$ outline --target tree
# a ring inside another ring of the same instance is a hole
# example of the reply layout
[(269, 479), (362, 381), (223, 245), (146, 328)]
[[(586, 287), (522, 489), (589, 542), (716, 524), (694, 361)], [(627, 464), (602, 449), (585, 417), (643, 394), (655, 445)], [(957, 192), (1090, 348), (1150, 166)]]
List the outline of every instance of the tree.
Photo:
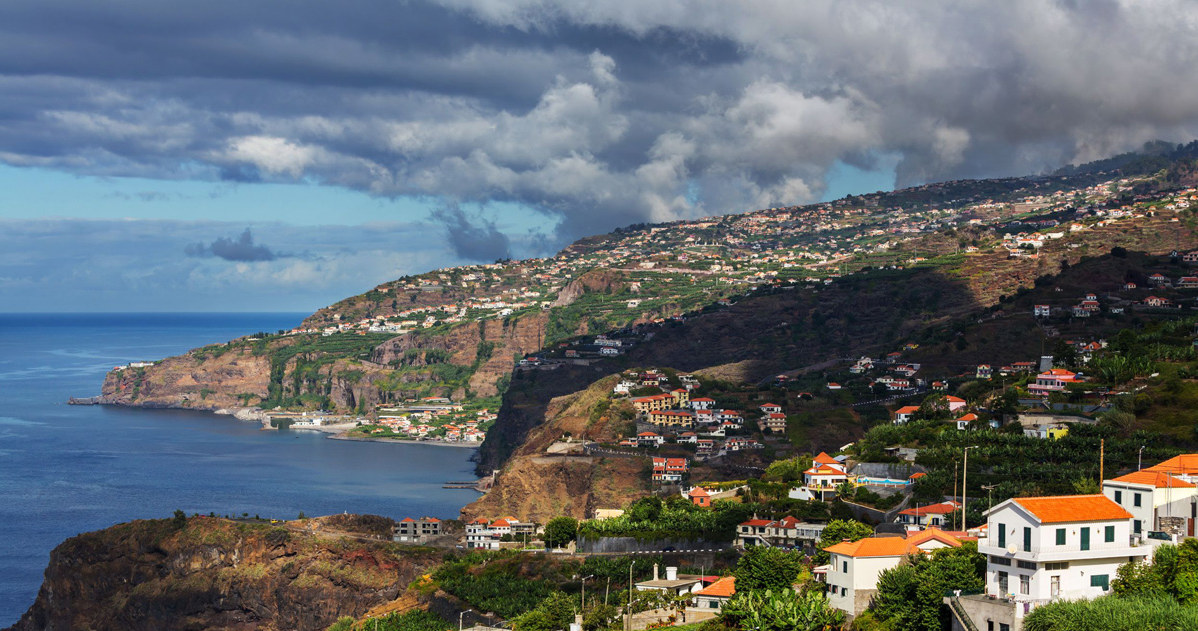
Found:
[(949, 418), (950, 414), (948, 401), (946, 396), (942, 394), (933, 394), (926, 398), (922, 403), (916, 414), (916, 418), (923, 420), (943, 420)]
[(943, 606), (943, 595), (952, 590), (975, 592), (984, 589), (985, 557), (977, 552), (976, 543), (967, 542), (959, 548), (945, 548), (936, 550), (929, 555), (918, 554), (907, 557), (906, 564), (885, 571), (880, 575), (873, 610), (877, 618), (895, 628), (915, 630), (939, 631), (946, 620), (947, 611)]
[(176, 529), (181, 529), (185, 527), (187, 523), (187, 518), (184, 511), (178, 509), (173, 512), (172, 526)]
[(873, 529), (866, 524), (853, 520), (831, 520), (822, 532), (815, 558), (818, 564), (827, 563), (830, 555), (824, 549), (845, 540), (856, 541), (873, 534)]
[(567, 627), (573, 620), (575, 609), (575, 602), (573, 598), (562, 592), (553, 592), (532, 610), (519, 615), (511, 620), (513, 631), (558, 631)]
[(560, 516), (552, 519), (546, 524), (544, 531), (544, 540), (547, 548), (556, 547), (564, 547), (570, 542), (576, 539), (578, 528), (578, 521), (568, 516)]
[(801, 554), (776, 548), (763, 546), (752, 546), (747, 548), (744, 554), (738, 562), (735, 572), (737, 592), (756, 590), (787, 590), (791, 588), (803, 568)]
[(750, 629), (761, 631), (820, 631), (843, 628), (845, 613), (831, 608), (822, 591), (812, 590), (797, 593), (792, 589), (741, 591), (738, 578), (736, 594), (721, 608), (720, 620), (727, 628)]

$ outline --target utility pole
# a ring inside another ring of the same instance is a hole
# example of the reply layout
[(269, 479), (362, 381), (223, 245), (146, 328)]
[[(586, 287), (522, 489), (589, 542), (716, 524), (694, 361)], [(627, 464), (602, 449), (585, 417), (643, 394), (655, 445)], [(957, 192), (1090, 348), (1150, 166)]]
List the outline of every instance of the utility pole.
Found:
[[(955, 502), (957, 496), (957, 492), (958, 488), (957, 484), (958, 472), (957, 462), (954, 458), (954, 477), (953, 498)], [(956, 511), (953, 511), (953, 531), (957, 530), (957, 524)]]
[(962, 507), (961, 511), (962, 515), (962, 530), (967, 530), (966, 512), (967, 480), (968, 469), (967, 468), (969, 450), (977, 447), (976, 445), (965, 447), (964, 451), (963, 478), (962, 491)]
[(1138, 451), (1138, 464), (1137, 471), (1142, 470), (1142, 453), (1145, 448), (1142, 444)]
[(1104, 461), (1105, 443), (1105, 439), (1100, 439), (1100, 474), (1098, 484), (1099, 482), (1100, 487), (1104, 478)]
[(980, 487), (987, 491), (988, 495), (988, 510), (993, 508), (992, 499), (992, 493), (993, 489), (997, 487), (997, 484), (993, 484), (989, 485), (983, 485)]

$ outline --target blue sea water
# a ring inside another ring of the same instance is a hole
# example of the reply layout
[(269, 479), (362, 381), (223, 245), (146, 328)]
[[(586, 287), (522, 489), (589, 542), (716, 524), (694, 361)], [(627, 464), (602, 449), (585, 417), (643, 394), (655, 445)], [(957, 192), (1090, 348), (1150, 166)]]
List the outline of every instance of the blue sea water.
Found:
[(471, 491), (441, 489), (444, 481), (472, 479), (471, 450), (436, 446), (381, 444), (331, 440), (313, 431), (260, 431), (257, 424), (199, 412), (66, 405), (68, 397), (98, 395), (106, 370), (131, 361), (152, 360), (259, 331), (272, 331), (297, 325), (302, 314), (0, 314), (0, 628), (13, 623), (33, 602), (52, 548), (68, 537), (133, 519), (169, 517), (175, 511), (294, 518), (297, 514), (370, 513), (394, 517), (417, 516), (457, 517), (458, 509), (478, 496)]

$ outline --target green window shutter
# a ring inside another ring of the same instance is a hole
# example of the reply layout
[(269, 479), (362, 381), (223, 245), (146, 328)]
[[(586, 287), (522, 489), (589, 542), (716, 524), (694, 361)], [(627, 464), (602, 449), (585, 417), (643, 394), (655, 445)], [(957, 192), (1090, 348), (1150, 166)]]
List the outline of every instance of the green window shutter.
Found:
[(1080, 542), (1080, 548), (1082, 551), (1086, 551), (1090, 549), (1090, 528), (1084, 525), (1080, 530), (1081, 541)]
[(1091, 575), (1090, 580), (1091, 587), (1100, 587), (1104, 590), (1109, 590), (1109, 575), (1104, 574), (1102, 575)]
[(1032, 547), (1032, 532), (1030, 527), (1024, 527), (1023, 532), (1023, 550), (1030, 552)]
[(998, 546), (1004, 548), (1006, 547), (1006, 535), (1005, 528), (1004, 524), (1000, 523), (996, 524), (998, 532)]
[(1056, 531), (1056, 545), (1060, 546), (1065, 545), (1066, 541), (1066, 528), (1057, 528)]
[(1109, 543), (1114, 542), (1115, 538), (1115, 528), (1112, 524), (1105, 527), (1105, 542)]

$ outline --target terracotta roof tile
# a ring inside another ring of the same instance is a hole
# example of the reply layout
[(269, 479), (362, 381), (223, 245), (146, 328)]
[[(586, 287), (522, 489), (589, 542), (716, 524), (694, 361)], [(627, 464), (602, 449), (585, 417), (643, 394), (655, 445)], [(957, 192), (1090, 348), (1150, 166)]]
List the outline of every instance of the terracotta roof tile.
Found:
[(1122, 482), (1136, 484), (1148, 485), (1158, 488), (1194, 488), (1198, 485), (1188, 482), (1159, 471), (1142, 470), (1112, 479), (1113, 482)]
[(1198, 454), (1182, 454), (1162, 462), (1154, 466), (1146, 468), (1147, 471), (1157, 471), (1177, 475), (1192, 475), (1198, 473)]
[(836, 459), (830, 456), (825, 452), (821, 452), (813, 459), (815, 463), (828, 464), (841, 464)]
[(868, 537), (854, 542), (840, 542), (824, 549), (831, 553), (840, 554), (856, 558), (867, 557), (903, 556), (918, 549), (905, 539), (900, 537)]
[(1015, 498), (1011, 500), (1030, 512), (1039, 519), (1041, 523), (1053, 523), (1131, 519), (1133, 515), (1105, 496), (1100, 495), (1086, 495)]
[(711, 585), (697, 592), (696, 595), (727, 598), (735, 595), (735, 577), (729, 576), (720, 579)]

